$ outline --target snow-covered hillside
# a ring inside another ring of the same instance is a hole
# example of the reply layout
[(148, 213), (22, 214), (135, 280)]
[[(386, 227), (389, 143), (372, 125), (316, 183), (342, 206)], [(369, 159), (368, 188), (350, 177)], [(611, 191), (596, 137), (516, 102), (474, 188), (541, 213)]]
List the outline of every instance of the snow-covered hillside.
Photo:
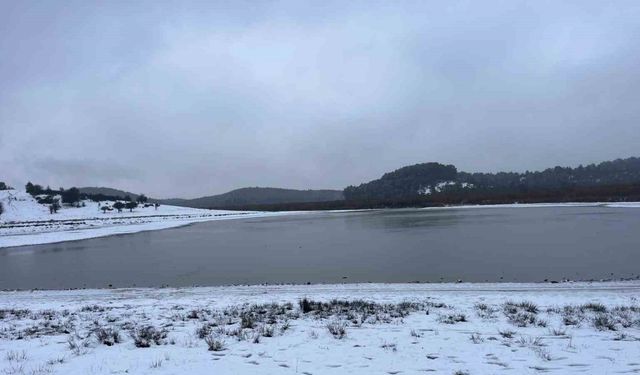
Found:
[(444, 374), (597, 374), (640, 373), (640, 285), (636, 282), (612, 283), (516, 284), (390, 284), (304, 285), (191, 288), (0, 292), (0, 374), (194, 374)]
[(0, 201), (4, 208), (4, 213), (0, 215), (0, 247), (16, 246), (48, 243), (97, 237), (115, 234), (132, 233), (147, 230), (162, 229), (184, 225), (194, 222), (266, 215), (266, 213), (216, 210), (208, 210), (162, 205), (157, 208), (140, 206), (132, 210), (124, 209), (121, 213), (116, 210), (104, 212), (99, 208), (103, 206), (113, 207), (114, 202), (104, 201), (99, 203), (88, 200), (81, 202), (81, 207), (71, 207), (63, 205), (57, 213), (51, 214), (48, 205), (38, 203), (32, 196), (21, 190), (2, 190), (0, 194)]

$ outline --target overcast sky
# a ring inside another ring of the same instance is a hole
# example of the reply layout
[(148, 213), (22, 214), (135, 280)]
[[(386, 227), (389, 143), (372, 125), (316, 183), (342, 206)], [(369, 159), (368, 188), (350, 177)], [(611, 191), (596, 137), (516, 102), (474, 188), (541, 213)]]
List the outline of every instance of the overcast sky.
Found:
[(465, 171), (534, 170), (557, 165), (573, 166), (640, 154), (640, 1), (421, 1), (413, 2), (391, 1), (191, 2), (147, 1), (26, 1), (0, 0), (0, 179), (19, 186), (28, 180), (50, 186), (108, 186), (159, 197), (197, 197), (246, 186), (267, 186), (297, 188), (339, 188), (368, 181), (401, 166), (430, 161), (450, 163)]

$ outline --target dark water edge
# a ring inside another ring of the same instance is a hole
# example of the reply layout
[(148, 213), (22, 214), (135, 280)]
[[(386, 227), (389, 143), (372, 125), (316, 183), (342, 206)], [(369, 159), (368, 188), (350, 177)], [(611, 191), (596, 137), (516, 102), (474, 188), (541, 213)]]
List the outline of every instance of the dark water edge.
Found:
[(336, 213), (324, 212), (266, 218), (254, 218), (197, 223), (184, 227), (61, 243), (0, 249), (0, 289), (55, 289), (74, 288), (194, 286), (276, 283), (435, 282), (539, 282), (544, 281), (637, 278), (640, 271), (640, 210), (635, 208), (588, 207), (542, 207), (441, 209), (403, 209)]

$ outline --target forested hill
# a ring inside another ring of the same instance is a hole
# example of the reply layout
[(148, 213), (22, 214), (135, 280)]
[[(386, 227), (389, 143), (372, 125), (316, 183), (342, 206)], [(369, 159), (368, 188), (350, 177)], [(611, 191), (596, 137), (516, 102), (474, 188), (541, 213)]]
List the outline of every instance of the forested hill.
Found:
[(198, 208), (228, 208), (244, 206), (268, 204), (295, 203), (322, 202), (344, 200), (343, 192), (338, 190), (300, 190), (276, 188), (256, 187), (248, 187), (234, 190), (223, 194), (192, 199), (173, 199), (163, 200), (162, 203)]
[(406, 199), (414, 197), (434, 197), (439, 195), (474, 196), (485, 193), (498, 194), (525, 194), (529, 192), (552, 191), (560, 191), (571, 189), (589, 188), (640, 184), (640, 158), (632, 157), (572, 168), (568, 167), (557, 167), (535, 172), (524, 172), (476, 173), (458, 172), (455, 166), (436, 163), (424, 163), (401, 168), (395, 171), (385, 174), (379, 179), (357, 186), (349, 186), (344, 191), (345, 199), (354, 201)]
[(385, 174), (379, 179), (364, 183), (357, 187), (351, 186), (347, 187), (344, 191), (345, 199), (350, 200), (389, 199), (395, 199), (406, 198), (419, 195), (422, 190), (430, 186), (434, 186), (443, 181), (456, 181), (458, 173), (455, 166), (451, 165), (445, 165), (438, 163), (423, 163), (404, 167)]

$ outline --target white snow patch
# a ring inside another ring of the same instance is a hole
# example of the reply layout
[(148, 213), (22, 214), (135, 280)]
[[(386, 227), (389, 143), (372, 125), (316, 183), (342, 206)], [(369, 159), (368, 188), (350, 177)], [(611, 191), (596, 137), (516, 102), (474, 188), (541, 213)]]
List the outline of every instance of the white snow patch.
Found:
[(453, 186), (465, 189), (470, 189), (475, 187), (473, 184), (465, 182), (460, 183), (455, 181), (443, 181), (438, 183), (433, 186), (429, 185), (424, 187), (419, 188), (417, 193), (421, 195), (431, 195), (434, 191), (439, 193), (440, 192), (447, 190), (447, 187), (451, 187)]

